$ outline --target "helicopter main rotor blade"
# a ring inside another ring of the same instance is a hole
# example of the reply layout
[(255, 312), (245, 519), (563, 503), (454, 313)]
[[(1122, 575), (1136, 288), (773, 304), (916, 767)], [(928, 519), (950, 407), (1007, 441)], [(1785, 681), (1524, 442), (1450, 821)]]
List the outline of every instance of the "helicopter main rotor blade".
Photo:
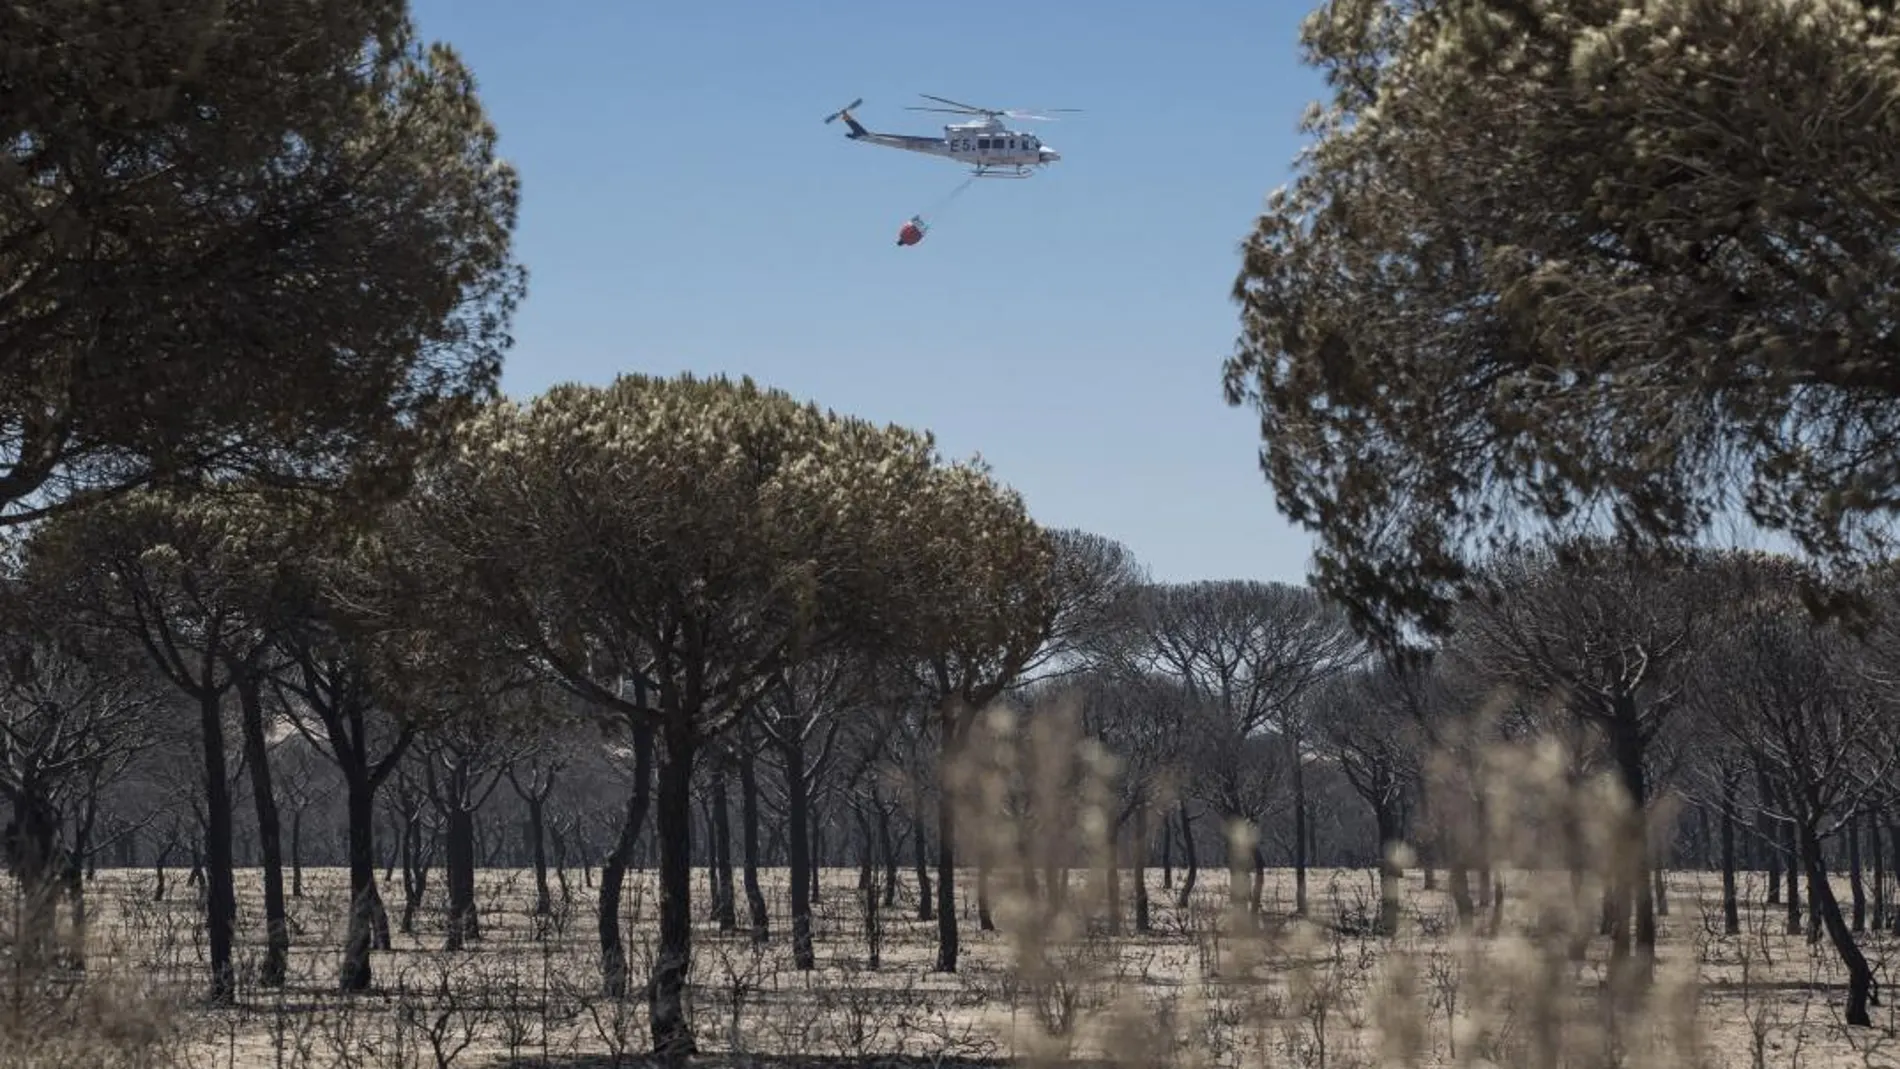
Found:
[(950, 105), (967, 112), (981, 114), (992, 114), (995, 110), (976, 107), (930, 94), (920, 93), (919, 96), (941, 103)]
[(921, 106), (907, 106), (905, 110), (915, 110), (919, 111), (963, 115), (982, 114), (984, 113), (974, 113), (958, 109), (929, 107)]

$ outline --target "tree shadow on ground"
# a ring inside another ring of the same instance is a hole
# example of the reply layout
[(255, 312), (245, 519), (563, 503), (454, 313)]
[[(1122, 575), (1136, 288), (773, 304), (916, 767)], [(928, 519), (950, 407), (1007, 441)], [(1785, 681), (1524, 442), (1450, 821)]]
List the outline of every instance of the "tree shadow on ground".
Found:
[(485, 1063), (484, 1069), (845, 1069), (997, 1069), (1014, 1064), (1007, 1058), (971, 1058), (894, 1055), (838, 1056), (813, 1055), (720, 1054), (697, 1055), (680, 1063), (669, 1063), (664, 1059), (648, 1056), (625, 1056), (617, 1060), (607, 1054), (548, 1058), (506, 1059)]

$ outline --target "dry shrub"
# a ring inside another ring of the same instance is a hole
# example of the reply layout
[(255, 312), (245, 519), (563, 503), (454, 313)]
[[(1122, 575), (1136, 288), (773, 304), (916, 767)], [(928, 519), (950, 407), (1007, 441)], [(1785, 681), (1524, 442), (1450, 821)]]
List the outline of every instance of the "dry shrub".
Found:
[(7, 899), (11, 908), (0, 914), (0, 1025), (0, 1064), (11, 1069), (140, 1069), (169, 1064), (180, 1010), (165, 993), (137, 972), (99, 961), (81, 962), (77, 944), (79, 934), (63, 909), (52, 931), (27, 931), (20, 922), (25, 914), (46, 918), (55, 910), (22, 910), (18, 891)]
[[(1024, 712), (1001, 706), (988, 710), (954, 761), (948, 781), (957, 813), (959, 859), (989, 873), (993, 912), (1009, 949), (1011, 977), (990, 1022), (1020, 1059), (1034, 1066), (1085, 1060), (1120, 1066), (1296, 1065), (1304, 1067), (1443, 1064), (1575, 1069), (1702, 1066), (1707, 1060), (1699, 1031), (1697, 957), (1664, 948), (1653, 962), (1639, 954), (1604, 963), (1598, 934), (1606, 889), (1632, 873), (1630, 822), (1659, 816), (1632, 813), (1628, 797), (1608, 774), (1585, 773), (1564, 740), (1546, 736), (1522, 741), (1500, 737), (1480, 715), (1442, 737), (1425, 764), (1425, 791), (1443, 834), (1436, 846), (1450, 864), (1489, 869), (1494, 899), (1440, 938), (1409, 921), (1388, 938), (1368, 931), (1336, 893), (1333, 918), (1276, 920), (1241, 903), (1210, 919), (1200, 963), (1174, 991), (1145, 981), (1123, 965), (1132, 941), (1104, 936), (1102, 918), (1117, 858), (1113, 838), (1117, 761), (1081, 732), (1076, 708), (1059, 701)], [(1249, 832), (1233, 828), (1233, 879), (1248, 879)], [(1079, 888), (1065, 875), (1072, 867), (1085, 873)]]

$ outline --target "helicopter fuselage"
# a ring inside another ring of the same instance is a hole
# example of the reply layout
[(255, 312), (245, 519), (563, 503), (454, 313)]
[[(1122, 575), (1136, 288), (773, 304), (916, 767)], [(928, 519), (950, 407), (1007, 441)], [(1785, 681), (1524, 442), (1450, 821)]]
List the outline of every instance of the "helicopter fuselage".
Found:
[(846, 121), (848, 139), (951, 159), (971, 165), (975, 175), (985, 177), (1027, 177), (1035, 172), (1030, 169), (1059, 161), (1061, 154), (1041, 143), (1036, 135), (1011, 129), (995, 119), (946, 125), (942, 137), (885, 133), (868, 130), (845, 110), (836, 115)]

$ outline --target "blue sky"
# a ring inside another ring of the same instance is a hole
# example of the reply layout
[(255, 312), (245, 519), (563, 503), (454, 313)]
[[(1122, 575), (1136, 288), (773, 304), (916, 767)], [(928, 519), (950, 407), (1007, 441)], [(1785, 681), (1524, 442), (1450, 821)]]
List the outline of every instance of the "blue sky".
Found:
[[(672, 0), (413, 0), (421, 31), (455, 46), (476, 71), (484, 101), (525, 184), (517, 251), (532, 273), (504, 383), (518, 397), (562, 381), (604, 382), (625, 371), (746, 375), (846, 413), (933, 430), (948, 456), (983, 455), (1046, 525), (1082, 527), (1125, 542), (1160, 580), (1239, 577), (1302, 581), (1312, 541), (1280, 520), (1256, 463), (1257, 427), (1250, 412), (1223, 404), (1218, 375), (1239, 323), (1229, 296), (1242, 238), (1299, 147), (1297, 120), (1321, 84), (1296, 58), (1304, 0), (926, 4), (713, 2)], [(896, 247), (899, 223), (946, 197), (966, 176), (953, 162), (848, 141), (822, 117), (861, 96), (858, 118), (873, 129), (936, 134), (951, 116), (902, 110), (922, 91), (995, 108), (1082, 108), (1084, 113), (1026, 125), (1064, 158), (1031, 180), (977, 182), (935, 218), (922, 245)]]

